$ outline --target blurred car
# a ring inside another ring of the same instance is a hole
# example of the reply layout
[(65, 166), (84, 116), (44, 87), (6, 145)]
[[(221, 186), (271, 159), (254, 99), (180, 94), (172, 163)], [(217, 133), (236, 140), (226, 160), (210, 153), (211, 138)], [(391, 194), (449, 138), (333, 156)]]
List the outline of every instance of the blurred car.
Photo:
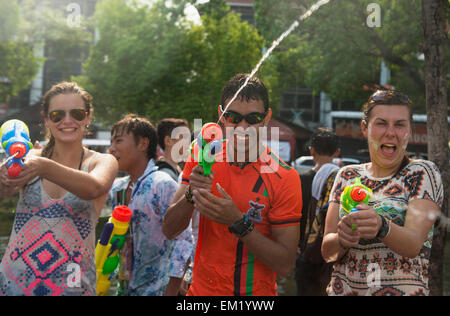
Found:
[(314, 167), (315, 165), (315, 163), (312, 156), (301, 156), (294, 160), (291, 164), (297, 171), (299, 173), (310, 169)]
[(346, 166), (348, 165), (359, 164), (362, 162), (359, 160), (354, 158), (350, 158), (345, 157), (341, 158), (334, 158), (332, 162), (340, 167)]
[[(291, 164), (299, 173), (305, 171), (314, 167), (315, 163), (312, 156), (301, 156), (291, 163)], [(334, 158), (332, 162), (340, 167), (341, 167), (352, 164), (361, 164), (360, 160), (352, 158), (342, 157), (344, 158)]]

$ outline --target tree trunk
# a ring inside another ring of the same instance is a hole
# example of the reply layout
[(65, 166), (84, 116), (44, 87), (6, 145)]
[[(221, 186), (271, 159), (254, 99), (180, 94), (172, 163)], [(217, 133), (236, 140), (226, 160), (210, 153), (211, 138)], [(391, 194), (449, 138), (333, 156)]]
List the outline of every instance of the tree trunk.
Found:
[(430, 295), (443, 295), (443, 273), (444, 251), (447, 232), (447, 220), (449, 205), (449, 183), (450, 173), (448, 147), (447, 94), (447, 89), (445, 59), (445, 41), (448, 39), (445, 31), (445, 15), (444, 0), (422, 0), (422, 16), (424, 40), (426, 101), (427, 115), (428, 153), (429, 159), (435, 163), (439, 169), (441, 173), (444, 189), (444, 201), (441, 209), (442, 215), (435, 226), (430, 262)]

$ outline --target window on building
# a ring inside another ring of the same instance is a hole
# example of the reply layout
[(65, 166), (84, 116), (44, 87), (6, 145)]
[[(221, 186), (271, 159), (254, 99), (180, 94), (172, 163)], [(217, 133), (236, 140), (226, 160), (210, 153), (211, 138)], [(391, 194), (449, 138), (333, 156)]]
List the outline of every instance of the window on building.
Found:
[(319, 122), (320, 116), (320, 95), (314, 95), (312, 89), (304, 88), (294, 88), (285, 90), (282, 96), (281, 101), (280, 114), (287, 119), (294, 121), (299, 118), (306, 122)]

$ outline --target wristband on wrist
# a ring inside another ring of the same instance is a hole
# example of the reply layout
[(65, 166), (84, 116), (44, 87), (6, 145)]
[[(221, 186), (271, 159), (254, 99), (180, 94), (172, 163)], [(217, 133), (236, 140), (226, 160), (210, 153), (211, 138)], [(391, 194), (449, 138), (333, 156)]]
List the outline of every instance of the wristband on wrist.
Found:
[(383, 215), (379, 215), (381, 219), (382, 222), (379, 230), (376, 236), (376, 238), (381, 239), (386, 238), (390, 231), (390, 220), (388, 224), (386, 220)]
[(245, 236), (253, 230), (254, 226), (253, 221), (249, 219), (248, 215), (244, 214), (243, 218), (229, 226), (228, 228), (230, 232), (234, 234), (237, 238), (241, 238)]
[(190, 185), (188, 185), (185, 190), (185, 197), (188, 202), (192, 204), (194, 204), (193, 198), (191, 190)]

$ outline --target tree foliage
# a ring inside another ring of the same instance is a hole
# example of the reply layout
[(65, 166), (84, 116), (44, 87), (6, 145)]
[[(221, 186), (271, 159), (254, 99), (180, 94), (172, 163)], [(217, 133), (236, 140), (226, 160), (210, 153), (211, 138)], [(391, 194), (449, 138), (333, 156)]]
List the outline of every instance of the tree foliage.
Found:
[(107, 123), (111, 123), (127, 113), (131, 112), (143, 115), (155, 121), (165, 117), (201, 118), (205, 121), (217, 119), (217, 106), (220, 101), (221, 90), (226, 81), (238, 72), (249, 72), (260, 56), (263, 40), (252, 27), (245, 22), (241, 22), (238, 16), (228, 11), (222, 15), (206, 13), (201, 17), (201, 25), (187, 21), (184, 12), (186, 7), (191, 2), (184, 0), (172, 1), (170, 5), (165, 1), (157, 1), (150, 6), (139, 2), (127, 2), (116, 0), (104, 0), (98, 4), (95, 16), (99, 38), (91, 50), (90, 55), (83, 68), (83, 76), (76, 78), (94, 97), (94, 105), (98, 114), (97, 119)]
[[(424, 61), (418, 58), (422, 50), (421, 9), (420, 0), (403, 1), (395, 0), (382, 1), (362, 0), (350, 0), (348, 1), (331, 1), (322, 7), (300, 25), (300, 27), (283, 42), (274, 59), (281, 74), (287, 78), (286, 82), (294, 83), (293, 78), (297, 78), (301, 84), (313, 88), (318, 92), (322, 90), (336, 100), (352, 99), (358, 104), (362, 104), (370, 92), (365, 90), (363, 86), (372, 87), (379, 83), (380, 73), (380, 64), (383, 59), (391, 70), (391, 79), (389, 84), (411, 96), (420, 112), (425, 110), (424, 75)], [(265, 0), (255, 0), (256, 24), (262, 35), (270, 42), (280, 34), (308, 8), (316, 1), (305, 0), (281, 0), (276, 2)], [(381, 24), (378, 28), (367, 23), (374, 11), (368, 10), (369, 3), (379, 3)]]
[(4, 101), (8, 101), (10, 97), (17, 95), (19, 91), (26, 88), (31, 82), (36, 74), (41, 61), (40, 59), (35, 57), (32, 50), (32, 47), (21, 30), (23, 21), (17, 0), (0, 0), (0, 6), (3, 10), (0, 10), (0, 77), (1, 81), (0, 86), (0, 102)]
[(84, 58), (89, 53), (89, 48), (93, 41), (93, 35), (94, 31), (92, 21), (85, 16), (79, 14), (79, 25), (73, 23), (70, 18), (70, 14), (63, 3), (47, 0), (34, 1), (32, 0), (21, 0), (21, 10), (25, 21), (23, 25), (24, 32), (27, 36), (29, 43), (34, 47), (40, 47), (45, 46), (47, 57), (51, 58), (52, 62), (51, 69), (61, 74), (60, 80), (70, 80), (73, 73), (73, 66), (74, 62)]
[(53, 67), (62, 74), (62, 80), (69, 80), (73, 72), (71, 60), (79, 60), (88, 49), (92, 41), (93, 30), (88, 20), (80, 15), (80, 26), (74, 26), (68, 23), (67, 12), (60, 6), (54, 7), (54, 1), (44, 0), (37, 1), (31, 0), (20, 0), (20, 7), (17, 0), (0, 0), (0, 77), (4, 83), (0, 84), (0, 101), (4, 101), (15, 95), (20, 91), (28, 88), (45, 59), (37, 56), (40, 49), (44, 46), (54, 62)]

